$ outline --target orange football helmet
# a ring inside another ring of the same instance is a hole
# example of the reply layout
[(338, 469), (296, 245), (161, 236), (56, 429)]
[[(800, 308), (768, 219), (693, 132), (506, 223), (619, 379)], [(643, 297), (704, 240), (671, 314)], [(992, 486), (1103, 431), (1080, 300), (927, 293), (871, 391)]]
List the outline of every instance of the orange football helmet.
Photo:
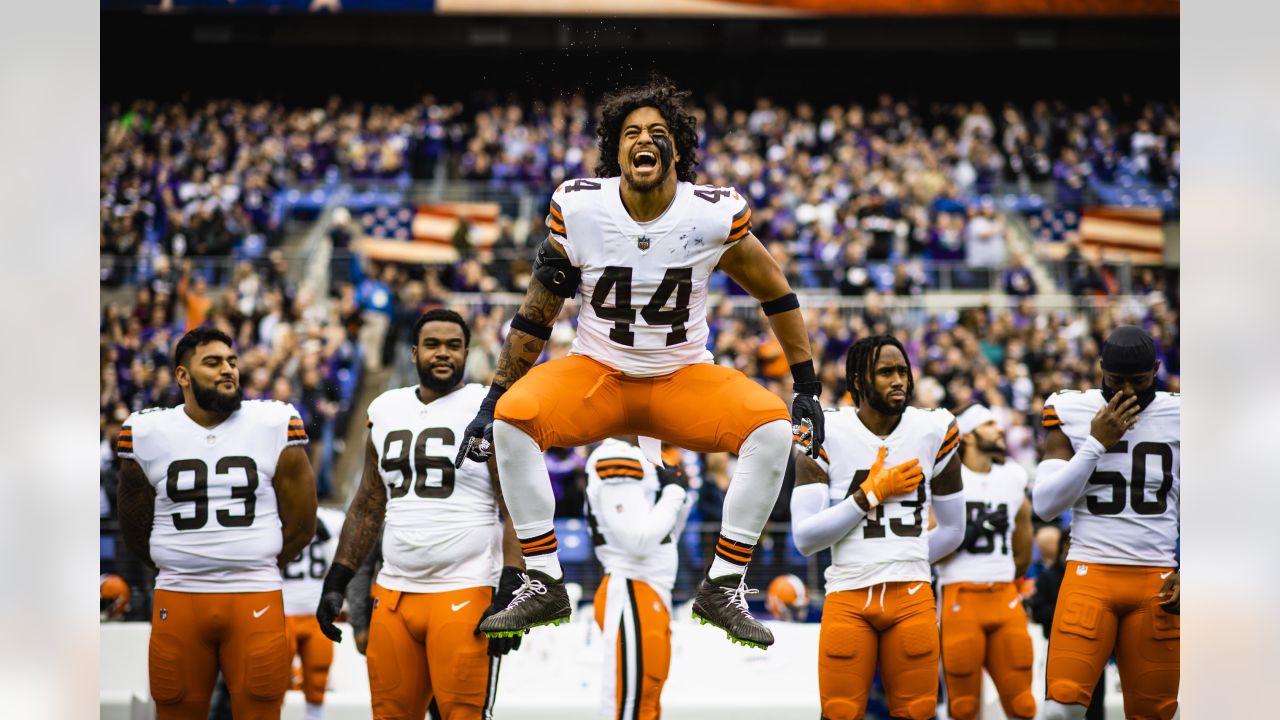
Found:
[(797, 576), (789, 574), (776, 577), (768, 586), (766, 603), (768, 608), (775, 618), (783, 621), (796, 622), (802, 622), (806, 619), (810, 602), (809, 594), (805, 585)]

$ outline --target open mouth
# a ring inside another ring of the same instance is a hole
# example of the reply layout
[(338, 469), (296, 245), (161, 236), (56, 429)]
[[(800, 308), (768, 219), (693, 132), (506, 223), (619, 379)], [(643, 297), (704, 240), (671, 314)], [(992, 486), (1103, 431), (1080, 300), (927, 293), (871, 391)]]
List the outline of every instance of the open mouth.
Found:
[(637, 169), (643, 170), (657, 167), (658, 161), (658, 156), (654, 152), (645, 150), (636, 153), (633, 157), (633, 166)]

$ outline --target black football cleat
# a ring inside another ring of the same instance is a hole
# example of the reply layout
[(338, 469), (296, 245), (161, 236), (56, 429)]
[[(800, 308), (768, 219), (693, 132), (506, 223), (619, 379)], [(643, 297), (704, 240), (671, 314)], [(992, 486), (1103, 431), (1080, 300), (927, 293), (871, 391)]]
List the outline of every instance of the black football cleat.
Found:
[(570, 601), (562, 579), (554, 580), (547, 575), (535, 569), (519, 575), (522, 581), (513, 598), (506, 608), (490, 616), (481, 622), (478, 629), (488, 637), (494, 638), (519, 636), (532, 628), (547, 625), (558, 625), (569, 622), (571, 611)]
[(697, 591), (692, 608), (693, 617), (703, 624), (710, 624), (725, 631), (731, 642), (761, 649), (766, 649), (775, 642), (771, 631), (750, 615), (746, 600), (747, 594), (755, 594), (759, 590), (747, 589), (742, 575), (731, 575), (713, 579), (704, 578)]

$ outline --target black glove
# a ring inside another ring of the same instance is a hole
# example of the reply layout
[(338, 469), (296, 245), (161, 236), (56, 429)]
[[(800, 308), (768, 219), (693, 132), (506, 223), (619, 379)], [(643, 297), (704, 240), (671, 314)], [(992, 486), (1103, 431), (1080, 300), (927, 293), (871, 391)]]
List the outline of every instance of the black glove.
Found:
[(979, 522), (984, 529), (995, 533), (1001, 535), (1005, 534), (1009, 527), (1009, 521), (1006, 508), (1000, 506), (999, 510), (985, 511), (979, 515)]
[(791, 365), (794, 394), (791, 407), (793, 442), (812, 458), (817, 459), (825, 437), (824, 417), (819, 400), (822, 388), (814, 370), (812, 361), (805, 361)]
[(346, 587), (354, 576), (354, 571), (340, 564), (333, 563), (325, 577), (322, 587), (322, 593), (316, 612), (316, 617), (322, 633), (333, 642), (341, 642), (342, 632), (333, 623), (341, 612), (345, 596)]
[[(524, 571), (512, 566), (504, 566), (501, 575), (499, 585), (495, 592), (492, 603), (482, 614), (475, 630), (475, 634), (482, 634), (478, 626), (490, 616), (505, 609), (514, 597), (522, 582), (521, 575)], [(488, 654), (492, 657), (499, 657), (520, 648), (522, 636), (518, 635), (511, 637), (488, 638)]]
[(482, 403), (476, 416), (467, 426), (459, 443), (459, 448), (455, 461), (455, 468), (461, 468), (466, 457), (478, 463), (486, 462), (493, 453), (493, 430), (494, 414), (497, 402), (506, 389), (494, 383)]
[(689, 487), (689, 481), (681, 465), (665, 465), (657, 469), (657, 476), (659, 484), (659, 493), (669, 485), (675, 485), (687, 491)]

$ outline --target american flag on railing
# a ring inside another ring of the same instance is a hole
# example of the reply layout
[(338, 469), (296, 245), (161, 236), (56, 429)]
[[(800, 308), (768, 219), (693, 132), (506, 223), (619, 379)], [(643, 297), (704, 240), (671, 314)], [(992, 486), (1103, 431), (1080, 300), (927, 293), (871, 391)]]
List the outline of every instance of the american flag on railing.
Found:
[(490, 247), (498, 236), (499, 204), (483, 202), (443, 202), (415, 206), (383, 207), (368, 211), (358, 217), (364, 235), (352, 249), (373, 259), (391, 262), (444, 263), (455, 262), (460, 258), (453, 242), (461, 222), (468, 222), (467, 238), (470, 246), (477, 249)]

